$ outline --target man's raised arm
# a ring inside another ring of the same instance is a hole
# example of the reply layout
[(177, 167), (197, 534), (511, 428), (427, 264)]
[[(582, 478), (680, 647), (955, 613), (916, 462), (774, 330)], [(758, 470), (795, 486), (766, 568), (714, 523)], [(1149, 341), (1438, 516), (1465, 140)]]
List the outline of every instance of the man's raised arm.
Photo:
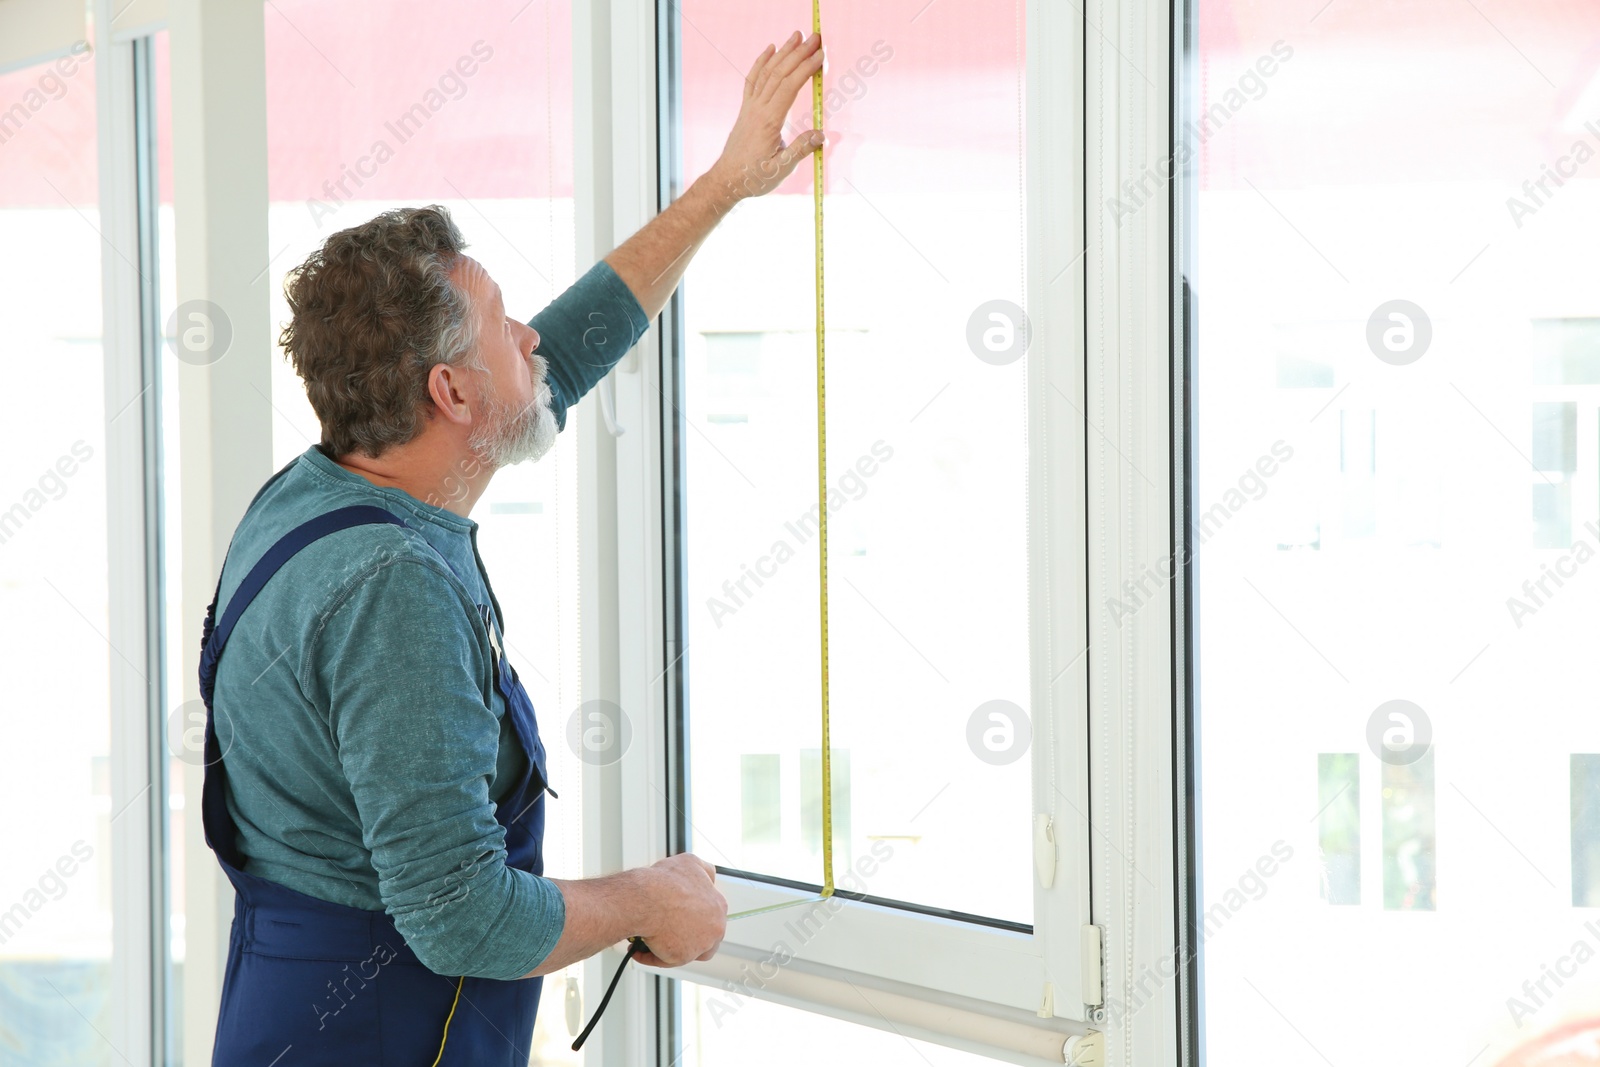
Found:
[(746, 79), (740, 112), (719, 160), (677, 200), (606, 257), (528, 323), (541, 335), (536, 351), (548, 360), (553, 409), (559, 427), (565, 429), (566, 413), (641, 339), (680, 281), (691, 259), (719, 220), (742, 199), (775, 189), (803, 158), (824, 143), (820, 131), (803, 130), (787, 145), (781, 136), (785, 115), (798, 93), (822, 63), (821, 41), (814, 36), (802, 41), (797, 31), (780, 49), (769, 45), (754, 63)]

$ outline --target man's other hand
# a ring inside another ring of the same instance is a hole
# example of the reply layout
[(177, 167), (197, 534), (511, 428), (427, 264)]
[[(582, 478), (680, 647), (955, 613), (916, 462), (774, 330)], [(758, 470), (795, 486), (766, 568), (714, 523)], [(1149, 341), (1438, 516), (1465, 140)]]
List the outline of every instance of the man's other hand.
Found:
[(675, 967), (694, 960), (708, 960), (713, 957), (725, 934), (728, 909), (727, 901), (716, 887), (714, 865), (690, 853), (666, 857), (648, 868), (652, 882), (653, 902), (651, 928), (639, 931), (648, 948), (635, 957), (640, 963), (660, 967)]

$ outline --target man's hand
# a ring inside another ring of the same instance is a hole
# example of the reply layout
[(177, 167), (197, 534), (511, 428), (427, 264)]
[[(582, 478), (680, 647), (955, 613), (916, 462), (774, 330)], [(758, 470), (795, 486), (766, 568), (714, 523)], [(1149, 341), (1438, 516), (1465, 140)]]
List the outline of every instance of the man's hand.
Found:
[(553, 879), (565, 900), (565, 919), (560, 938), (543, 961), (525, 977), (550, 974), (633, 936), (640, 936), (648, 947), (634, 958), (655, 967), (675, 967), (691, 961), (711, 959), (725, 934), (728, 902), (714, 886), (715, 866), (688, 853), (669, 857), (649, 866), (591, 879), (575, 880)]
[(648, 928), (637, 931), (648, 947), (635, 957), (639, 962), (656, 967), (675, 967), (694, 960), (708, 960), (713, 957), (725, 933), (728, 908), (727, 901), (714, 885), (715, 866), (691, 854), (686, 853), (665, 858), (647, 869), (654, 882), (654, 908)]
[(720, 158), (675, 202), (605, 258), (636, 299), (648, 319), (657, 316), (678, 285), (691, 260), (715, 225), (741, 200), (775, 189), (795, 168), (801, 159), (824, 144), (822, 131), (801, 130), (787, 146), (782, 137), (786, 115), (802, 87), (823, 64), (821, 41), (815, 34), (802, 42), (798, 31), (779, 49), (768, 46), (757, 59), (746, 79), (741, 109)]
[(800, 132), (786, 145), (782, 137), (787, 115), (802, 88), (822, 66), (824, 56), (819, 35), (813, 34), (803, 41), (798, 30), (780, 48), (770, 45), (759, 55), (746, 78), (742, 105), (722, 154), (710, 172), (731, 202), (764, 194), (777, 187), (794, 169), (802, 158), (825, 144), (823, 131), (810, 129)]

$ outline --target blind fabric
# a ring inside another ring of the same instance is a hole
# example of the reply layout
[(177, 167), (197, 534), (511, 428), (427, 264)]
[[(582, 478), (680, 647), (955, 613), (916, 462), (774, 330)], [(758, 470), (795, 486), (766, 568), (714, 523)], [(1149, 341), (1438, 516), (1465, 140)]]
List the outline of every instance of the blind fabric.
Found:
[(84, 53), (87, 39), (87, 6), (84, 0), (0, 0), (0, 74), (28, 67), (73, 53), (76, 44), (78, 54)]

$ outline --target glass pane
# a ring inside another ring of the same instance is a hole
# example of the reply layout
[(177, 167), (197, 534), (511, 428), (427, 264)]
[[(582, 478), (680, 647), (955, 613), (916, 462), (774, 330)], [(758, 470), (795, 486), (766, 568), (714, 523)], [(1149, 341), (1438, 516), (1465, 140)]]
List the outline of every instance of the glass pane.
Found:
[(116, 652), (109, 644), (105, 447), (107, 416), (103, 371), (95, 63), (81, 50), (61, 59), (0, 76), (0, 248), (0, 291), (5, 293), (4, 361), (18, 389), (0, 434), (0, 645), (5, 683), (6, 737), (0, 748), (0, 806), (7, 822), (0, 871), (0, 1056), (10, 1062), (109, 1065), (124, 1052), (109, 1045), (112, 960), (111, 860), (112, 808), (110, 764), (109, 669)]
[[(266, 10), (269, 236), (273, 336), (289, 316), (282, 279), (329, 236), (392, 207), (438, 203), (448, 208), (478, 259), (505, 291), (509, 312), (528, 319), (573, 281), (573, 249), (570, 4), (567, 0), (479, 0), (446, 6), (417, 0), (345, 0), (337, 4), (284, 0)], [(282, 466), (320, 439), (319, 427), (298, 377), (280, 349), (273, 365), (274, 460)]]
[(1582, 754), (1574, 753), (1571, 758), (1572, 904), (1576, 907), (1600, 907), (1600, 755), (1589, 753)]
[(1331, 904), (1359, 904), (1360, 898), (1359, 756), (1354, 753), (1319, 753), (1318, 758), (1320, 808), (1318, 842), (1322, 868), (1322, 899)]
[(822, 1049), (832, 1067), (991, 1067), (999, 1061), (902, 1036), (892, 1030), (878, 1030), (752, 998), (741, 992), (719, 989), (692, 982), (680, 982), (683, 1022), (682, 1048), (672, 1062), (674, 1067), (741, 1067), (755, 1063), (767, 1067), (812, 1067)]
[[(266, 8), (269, 161), (268, 221), (273, 337), (290, 316), (283, 292), (284, 276), (332, 234), (394, 207), (441, 203), (466, 235), (470, 252), (503, 289), (508, 313), (528, 320), (575, 280), (570, 3), (566, 0), (477, 0), (448, 6), (416, 0), (277, 0)], [(505, 615), (507, 653), (536, 706), (556, 799), (548, 804), (544, 853), (548, 876), (581, 877), (581, 764), (564, 737), (579, 702), (576, 437), (585, 409), (572, 411), (557, 445), (542, 461), (501, 470), (473, 510), (480, 552)], [(319, 426), (297, 375), (278, 348), (273, 367), (274, 462), (281, 467), (321, 439)], [(581, 980), (581, 966), (547, 976), (531, 1053), (536, 1063), (577, 1064), (561, 1006), (569, 984)]]
[(1208, 1062), (1241, 1065), (1380, 1063), (1567, 1064), (1591, 1058), (1600, 1029), (1600, 924), (1596, 924), (1596, 689), (1600, 591), (1587, 566), (1600, 551), (1600, 272), (1587, 241), (1600, 208), (1597, 72), (1589, 47), (1600, 31), (1600, 11), (1584, 4), (1417, 6), (1358, 0), (1292, 11), (1238, 0), (1190, 0), (1198, 47), (1179, 67), (1187, 93), (1178, 126), (1179, 202), (1194, 205), (1189, 281), (1197, 295), (1192, 514), (1223, 504), (1226, 521), (1194, 540), (1201, 909), (1228, 915), (1203, 940), (1203, 1035)]
[[(838, 884), (871, 895), (1031, 923), (1026, 437), (1021, 214), (1021, 5), (984, 0), (918, 1), (825, 9), (825, 126), (837, 140), (826, 150), (828, 647)], [(685, 594), (693, 848), (722, 867), (821, 883), (819, 549), (812, 170), (809, 159), (772, 194), (742, 202), (698, 254), (684, 283)], [(731, 0), (687, 0), (681, 5), (683, 175), (690, 182), (714, 164), (740, 105), (744, 75), (764, 46), (812, 23), (809, 3), (768, 4), (759, 20)], [(843, 880), (854, 861), (889, 840), (895, 855), (868, 884)], [(810, 90), (802, 89), (787, 137), (812, 126)], [(752, 756), (774, 762), (760, 790), (749, 787)]]

